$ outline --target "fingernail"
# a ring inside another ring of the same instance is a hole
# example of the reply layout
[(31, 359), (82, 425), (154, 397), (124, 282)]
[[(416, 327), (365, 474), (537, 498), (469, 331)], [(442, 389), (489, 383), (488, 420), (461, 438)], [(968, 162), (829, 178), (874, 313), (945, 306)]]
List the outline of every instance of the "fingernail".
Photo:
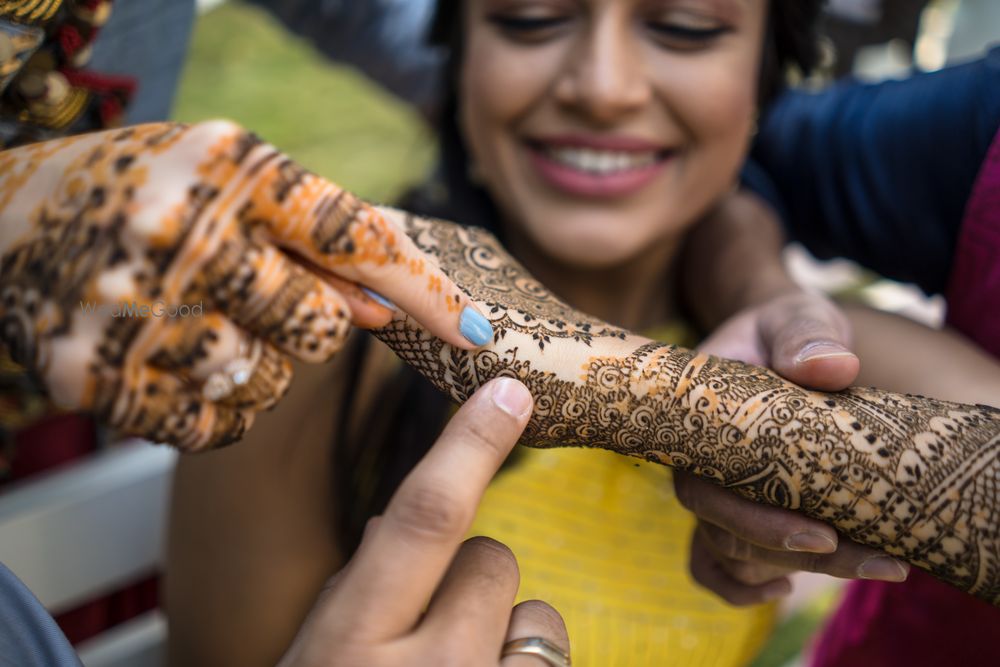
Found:
[(362, 291), (369, 297), (381, 305), (391, 310), (397, 310), (397, 306), (392, 302), (380, 294), (366, 287), (361, 287)]
[(486, 344), (492, 342), (494, 333), (491, 324), (485, 317), (469, 305), (463, 311), (460, 318), (460, 331), (464, 337), (476, 346), (481, 346)]
[(808, 532), (801, 532), (789, 536), (785, 541), (785, 548), (791, 551), (817, 553), (831, 553), (836, 551), (837, 546), (836, 542), (829, 537), (820, 533)]
[(819, 341), (808, 344), (800, 350), (799, 354), (795, 357), (795, 362), (799, 364), (814, 360), (823, 359), (856, 356), (841, 344), (830, 341)]
[(517, 418), (523, 417), (531, 408), (532, 400), (530, 393), (524, 385), (517, 381), (510, 378), (501, 378), (495, 381), (492, 398), (495, 405), (505, 412)]
[(884, 556), (876, 556), (864, 561), (858, 568), (858, 576), (863, 579), (879, 580), (893, 582), (901, 582), (906, 580), (908, 575), (908, 567), (896, 559)]

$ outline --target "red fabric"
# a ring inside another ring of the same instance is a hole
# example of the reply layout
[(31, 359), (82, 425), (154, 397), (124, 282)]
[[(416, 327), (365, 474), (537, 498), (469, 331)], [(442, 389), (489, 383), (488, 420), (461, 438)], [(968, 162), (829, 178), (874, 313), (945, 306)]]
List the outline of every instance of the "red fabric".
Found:
[(987, 665), (1000, 665), (1000, 643), (995, 636), (1000, 629), (1000, 610), (936, 580), (931, 575), (913, 568), (907, 582), (899, 584), (869, 581), (852, 581), (839, 608), (827, 625), (816, 646), (812, 663), (814, 667), (883, 667), (897, 665), (908, 667), (981, 667)]
[(88, 71), (66, 69), (62, 72), (73, 86), (87, 89), (97, 96), (98, 100), (97, 108), (102, 126), (107, 127), (115, 127), (121, 124), (125, 109), (135, 92), (137, 85), (135, 80), (128, 77), (100, 74)]
[(87, 44), (77, 27), (70, 25), (65, 25), (59, 30), (58, 37), (59, 43), (66, 57), (71, 57)]
[(993, 143), (982, 168), (966, 210), (947, 295), (949, 324), (967, 335), (992, 354), (1000, 358), (1000, 133)]
[[(914, 569), (905, 583), (858, 581), (849, 584), (845, 598), (820, 637), (813, 655), (812, 667), (880, 667), (890, 665), (904, 665), (908, 667), (979, 667), (985, 665), (1000, 665), (1000, 610), (938, 581), (926, 573)], [(978, 176), (964, 216), (948, 291), (948, 323), (968, 336), (992, 354), (1000, 357), (1000, 136), (998, 132)]]
[(46, 418), (35, 424), (18, 432), (15, 438), (15, 452), (11, 462), (11, 481), (26, 478), (55, 467), (95, 451), (97, 445), (95, 428), (91, 419), (82, 415), (64, 414)]
[(70, 642), (75, 645), (99, 634), (110, 628), (158, 607), (159, 574), (153, 574), (119, 591), (81, 605), (75, 608), (56, 615), (55, 619)]
[(76, 87), (82, 87), (95, 92), (101, 93), (123, 95), (126, 99), (133, 94), (137, 87), (137, 83), (134, 78), (125, 76), (95, 73), (90, 71), (66, 69), (61, 71), (70, 84)]

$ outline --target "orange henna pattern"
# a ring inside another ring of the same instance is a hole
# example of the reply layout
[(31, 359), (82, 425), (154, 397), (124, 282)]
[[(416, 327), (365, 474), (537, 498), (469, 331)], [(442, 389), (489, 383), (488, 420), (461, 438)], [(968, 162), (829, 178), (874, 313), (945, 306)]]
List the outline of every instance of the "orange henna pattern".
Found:
[(429, 335), (403, 314), (377, 333), (393, 350), (455, 400), (464, 401), (481, 385), (499, 375), (515, 377), (527, 384), (535, 398), (535, 410), (521, 442), (536, 447), (567, 446), (599, 447), (683, 469), (735, 490), (749, 499), (797, 510), (830, 523), (853, 539), (893, 554), (994, 605), (1000, 604), (1000, 410), (860, 388), (832, 394), (807, 391), (765, 369), (652, 342), (576, 312), (545, 290), (485, 232), (441, 222), (410, 218), (408, 233), (487, 312), (496, 332), (494, 344), (475, 351), (458, 350)]
[[(289, 249), (312, 264), (355, 281), (387, 263), (413, 261), (400, 250), (399, 241), (406, 238), (381, 213), (336, 186), (310, 174), (269, 145), (228, 122), (195, 125), (155, 124), (41, 143), (0, 153), (0, 335), (15, 358), (41, 378), (56, 402), (69, 407), (87, 409), (121, 430), (195, 450), (233, 442), (245, 432), (255, 411), (272, 406), (286, 390), (292, 375), (286, 353), (308, 361), (326, 361), (340, 349), (349, 330), (350, 307), (336, 290), (281, 250)], [(238, 361), (251, 371), (215, 400), (207, 400), (201, 384)]]

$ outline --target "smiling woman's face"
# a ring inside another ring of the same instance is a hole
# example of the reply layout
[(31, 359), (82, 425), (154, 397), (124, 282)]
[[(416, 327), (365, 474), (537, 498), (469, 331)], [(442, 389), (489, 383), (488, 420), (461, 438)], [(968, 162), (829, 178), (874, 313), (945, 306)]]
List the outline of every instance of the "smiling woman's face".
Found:
[(748, 145), (755, 114), (757, 84), (767, 0), (468, 0), (465, 21), (466, 46), (460, 79), (461, 125), (476, 171), (500, 207), (507, 223), (521, 229), (545, 254), (566, 264), (582, 266), (613, 266), (633, 258), (656, 243), (674, 240), (732, 186)]

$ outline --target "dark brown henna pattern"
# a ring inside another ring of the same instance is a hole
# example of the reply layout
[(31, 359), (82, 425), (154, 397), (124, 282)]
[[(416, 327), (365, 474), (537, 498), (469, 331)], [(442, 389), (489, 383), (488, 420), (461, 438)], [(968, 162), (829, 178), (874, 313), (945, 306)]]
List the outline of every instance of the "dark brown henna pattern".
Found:
[(457, 401), (464, 401), (482, 384), (499, 375), (515, 377), (528, 385), (536, 399), (535, 411), (521, 442), (536, 447), (567, 446), (598, 447), (683, 469), (735, 490), (746, 498), (799, 511), (830, 523), (851, 538), (899, 557), (984, 600), (1000, 606), (1000, 493), (1000, 410), (860, 388), (832, 394), (807, 391), (764, 369), (649, 341), (575, 312), (536, 283), (486, 232), (409, 217), (406, 224), (411, 237), (489, 314), (497, 334), (493, 345), (471, 352), (455, 349), (428, 335), (404, 315), (376, 334), (400, 356)]

